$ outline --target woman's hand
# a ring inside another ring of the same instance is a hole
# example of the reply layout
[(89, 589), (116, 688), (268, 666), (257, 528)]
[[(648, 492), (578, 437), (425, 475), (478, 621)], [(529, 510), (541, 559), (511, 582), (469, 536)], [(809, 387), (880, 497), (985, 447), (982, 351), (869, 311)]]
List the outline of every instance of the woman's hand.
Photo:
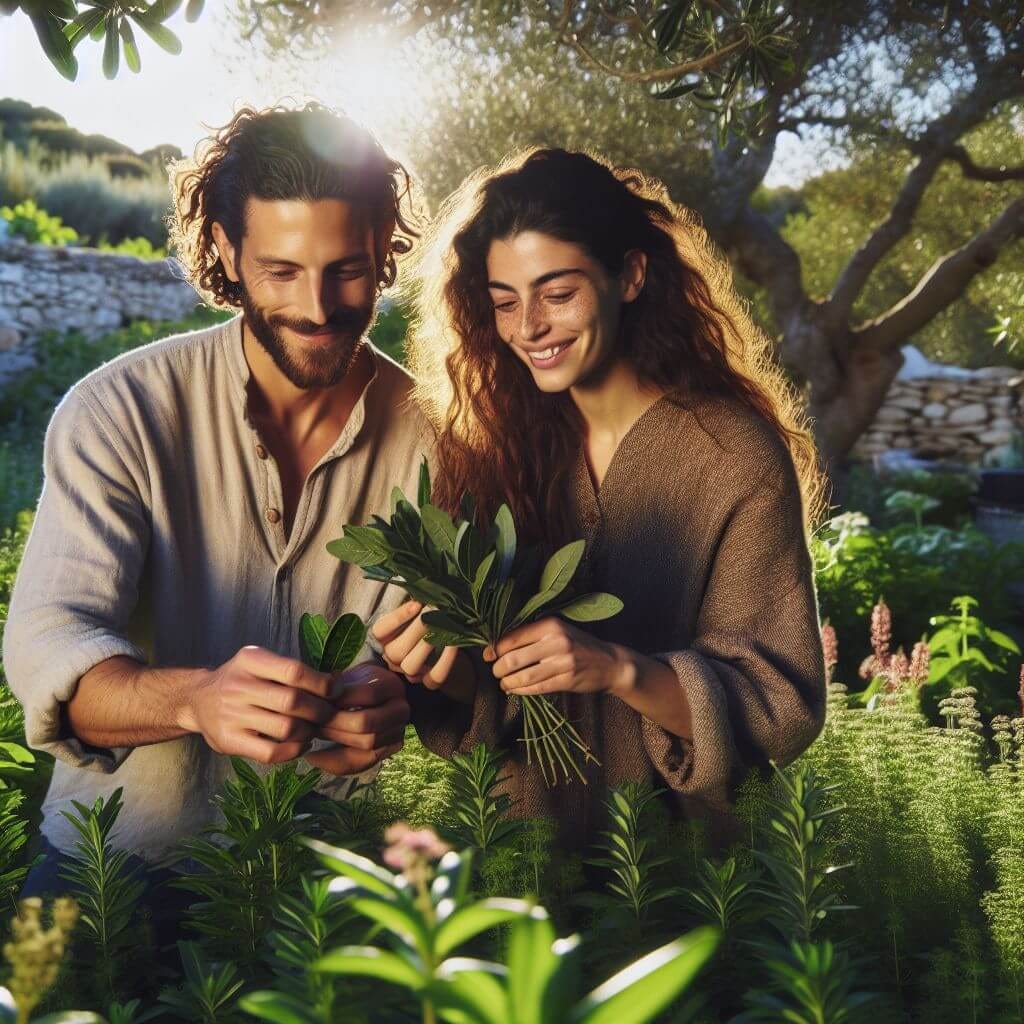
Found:
[(426, 689), (435, 690), (444, 687), (446, 694), (456, 699), (471, 703), (475, 692), (475, 680), (472, 667), (457, 647), (445, 647), (432, 665), (427, 664), (436, 649), (423, 639), (429, 628), (422, 622), (423, 605), (416, 601), (408, 601), (378, 619), (372, 627), (372, 633), (381, 645), (385, 662), (392, 671), (402, 674), (409, 682), (422, 684)]
[(595, 693), (602, 692), (620, 693), (629, 687), (631, 675), (631, 661), (625, 648), (599, 640), (560, 618), (548, 617), (510, 631), (497, 645), (497, 656), (490, 646), (484, 652), (484, 661), (493, 661), (493, 671), (505, 692), (522, 696), (559, 692)]

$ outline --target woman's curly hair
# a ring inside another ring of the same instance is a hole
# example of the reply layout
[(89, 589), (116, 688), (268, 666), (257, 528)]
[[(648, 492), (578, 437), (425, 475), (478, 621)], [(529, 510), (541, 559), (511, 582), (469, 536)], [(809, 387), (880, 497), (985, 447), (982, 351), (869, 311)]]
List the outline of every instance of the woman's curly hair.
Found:
[(770, 339), (755, 326), (733, 285), (729, 265), (712, 244), (695, 214), (671, 201), (664, 184), (636, 170), (614, 167), (601, 157), (555, 149), (532, 149), (509, 157), (496, 168), (482, 168), (446, 201), (421, 246), (417, 271), (406, 285), (417, 312), (406, 340), (407, 360), (417, 382), (415, 395), (438, 429), (435, 503), (455, 512), (465, 491), (472, 491), (480, 508), (493, 513), (500, 503), (508, 500), (525, 536), (546, 541), (571, 539), (566, 500), (570, 474), (583, 438), (582, 419), (567, 393), (545, 394), (497, 333), (485, 264), (492, 241), (533, 230), (583, 247), (612, 274), (620, 274), (627, 251), (638, 250), (647, 255), (647, 273), (641, 295), (622, 309), (621, 346), (643, 382), (657, 385), (683, 406), (700, 396), (734, 397), (773, 427), (791, 453), (803, 497), (805, 528), (813, 528), (825, 508), (824, 484), (809, 423), (800, 399), (775, 360)]
[(213, 306), (241, 307), (240, 286), (228, 278), (213, 239), (213, 224), (219, 221), (235, 248), (242, 245), (247, 200), (344, 199), (369, 209), (374, 231), (381, 287), (391, 287), (397, 275), (397, 258), (409, 252), (420, 233), (414, 208), (415, 186), (407, 169), (388, 155), (373, 135), (355, 121), (312, 101), (300, 109), (277, 107), (261, 110), (244, 107), (224, 126), (197, 148), (195, 158), (179, 161), (169, 168), (174, 204), (168, 227), (176, 256), (194, 287)]

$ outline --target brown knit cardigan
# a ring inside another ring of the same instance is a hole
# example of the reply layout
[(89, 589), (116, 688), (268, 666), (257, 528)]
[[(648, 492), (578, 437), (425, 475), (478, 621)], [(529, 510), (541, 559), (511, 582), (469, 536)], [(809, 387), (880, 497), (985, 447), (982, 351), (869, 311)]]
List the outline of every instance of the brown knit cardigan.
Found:
[(589, 785), (574, 781), (547, 789), (537, 768), (525, 766), (519, 701), (502, 693), (488, 666), (475, 654), (479, 683), (473, 707), (412, 684), (413, 722), (424, 745), (446, 758), (483, 742), (508, 752), (505, 789), (513, 799), (514, 813), (524, 817), (552, 815), (559, 824), (563, 841), (574, 847), (592, 840), (604, 821), (601, 804), (608, 786), (646, 778), (669, 791), (670, 800), (682, 815), (704, 817), (717, 844), (735, 838), (738, 826), (731, 812), (734, 790), (751, 766), (790, 762), (814, 740), (824, 723), (825, 673), (815, 592), (796, 473), (786, 445), (766, 422), (732, 399), (705, 399), (688, 410), (667, 396), (648, 409), (624, 437), (596, 493), (581, 450), (574, 475), (571, 512), (588, 549), (582, 570), (586, 586), (619, 595), (626, 605), (618, 616), (590, 627), (594, 634), (660, 659), (674, 670), (692, 708), (693, 740), (676, 737), (609, 694), (561, 694), (557, 698), (601, 763), (588, 766)]

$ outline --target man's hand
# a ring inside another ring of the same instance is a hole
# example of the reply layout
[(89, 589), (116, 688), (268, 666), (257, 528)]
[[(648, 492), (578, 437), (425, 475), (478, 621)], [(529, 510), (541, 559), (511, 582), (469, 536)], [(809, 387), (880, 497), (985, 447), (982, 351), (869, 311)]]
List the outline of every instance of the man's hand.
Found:
[(403, 748), (405, 727), (410, 718), (410, 708), (406, 698), (403, 681), (395, 673), (367, 661), (334, 676), (331, 690), (334, 707), (332, 716), (318, 728), (317, 735), (342, 745), (336, 748), (307, 753), (304, 758), (311, 764), (335, 775), (357, 774), (365, 771)]
[(214, 750), (224, 754), (241, 756), (265, 764), (275, 764), (295, 759), (304, 753), (317, 730), (335, 714), (335, 706), (330, 702), (331, 676), (308, 667), (302, 662), (256, 646), (247, 646), (218, 668), (209, 672), (192, 691), (181, 715), (181, 726), (190, 732), (199, 732)]

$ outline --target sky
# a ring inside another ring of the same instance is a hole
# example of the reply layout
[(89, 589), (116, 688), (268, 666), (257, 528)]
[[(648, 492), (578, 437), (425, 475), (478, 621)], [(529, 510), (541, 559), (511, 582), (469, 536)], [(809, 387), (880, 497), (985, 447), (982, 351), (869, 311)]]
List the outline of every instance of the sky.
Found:
[[(182, 55), (170, 56), (141, 33), (137, 33), (142, 60), (142, 72), (136, 76), (123, 66), (114, 81), (108, 81), (100, 71), (102, 44), (87, 40), (78, 48), (79, 74), (75, 83), (64, 80), (43, 56), (30, 22), (22, 13), (0, 18), (0, 98), (10, 97), (53, 109), (81, 132), (103, 134), (140, 151), (168, 142), (189, 153), (207, 133), (204, 125), (222, 126), (244, 102), (264, 106), (283, 100), (299, 101), (311, 97), (342, 108), (372, 129), (385, 145), (401, 151), (403, 140), (395, 136), (393, 110), (411, 95), (418, 104), (428, 100), (431, 68), (416, 67), (405, 50), (401, 54), (383, 44), (364, 40), (338, 52), (333, 60), (301, 65), (289, 60), (286, 67), (248, 58), (220, 3), (210, 0), (202, 17), (194, 25), (185, 21), (183, 9), (167, 22), (183, 42)], [(765, 183), (769, 185), (796, 185), (821, 169), (819, 150), (788, 133), (780, 137), (774, 162)]]

